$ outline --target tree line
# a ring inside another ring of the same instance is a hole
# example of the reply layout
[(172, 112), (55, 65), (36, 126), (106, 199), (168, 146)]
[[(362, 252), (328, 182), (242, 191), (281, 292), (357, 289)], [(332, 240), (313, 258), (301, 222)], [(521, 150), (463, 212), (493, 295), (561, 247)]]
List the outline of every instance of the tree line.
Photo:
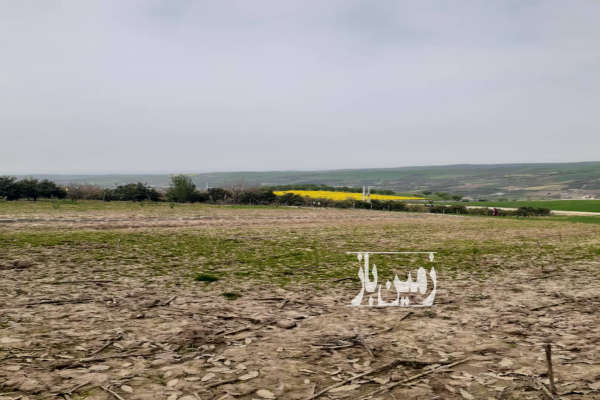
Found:
[(0, 198), (3, 198), (7, 200), (30, 199), (35, 201), (39, 198), (57, 198), (61, 199), (66, 197), (67, 195), (65, 188), (57, 185), (53, 182), (46, 179), (40, 181), (36, 179), (29, 178), (18, 180), (14, 177), (4, 176), (0, 176)]
[(545, 208), (522, 207), (517, 210), (493, 210), (485, 208), (468, 208), (462, 205), (436, 205), (431, 202), (427, 204), (409, 204), (399, 201), (370, 200), (366, 201), (349, 199), (345, 200), (318, 199), (306, 197), (291, 193), (280, 196), (275, 195), (272, 187), (240, 188), (210, 188), (205, 191), (199, 191), (190, 177), (183, 175), (172, 176), (169, 188), (165, 191), (160, 191), (141, 182), (121, 185), (113, 189), (107, 189), (91, 185), (74, 185), (60, 186), (51, 181), (28, 178), (19, 180), (13, 177), (0, 177), (0, 198), (7, 200), (50, 198), (80, 200), (78, 199), (113, 201), (166, 201), (180, 203), (206, 202), (211, 203), (255, 205), (275, 205), (344, 208), (371, 209), (385, 211), (404, 211), (472, 215), (527, 216), (544, 216), (550, 214), (550, 210)]
[(25, 178), (17, 181), (17, 178), (8, 176), (0, 176), (0, 199), (9, 200), (13, 200), (26, 199), (35, 201), (42, 198), (53, 199), (63, 199), (68, 198), (74, 200), (84, 199), (109, 201), (114, 200), (137, 201), (158, 201), (162, 199), (162, 195), (157, 190), (142, 183), (120, 185), (113, 189), (106, 189), (91, 185), (71, 185), (61, 186), (47, 179), (41, 180), (30, 178)]

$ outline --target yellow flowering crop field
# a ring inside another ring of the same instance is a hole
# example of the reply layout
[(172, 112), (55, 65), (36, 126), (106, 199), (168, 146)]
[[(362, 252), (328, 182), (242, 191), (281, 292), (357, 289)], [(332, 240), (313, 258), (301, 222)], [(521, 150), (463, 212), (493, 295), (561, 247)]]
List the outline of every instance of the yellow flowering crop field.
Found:
[[(285, 191), (274, 191), (275, 195), (280, 196), (290, 193), (305, 197), (327, 199), (341, 201), (349, 199), (358, 200), (362, 200), (362, 193), (334, 191), (321, 191), (299, 190), (287, 190)], [(371, 200), (395, 200), (399, 201), (408, 200), (424, 200), (420, 197), (400, 196), (393, 195), (373, 194), (369, 195)]]

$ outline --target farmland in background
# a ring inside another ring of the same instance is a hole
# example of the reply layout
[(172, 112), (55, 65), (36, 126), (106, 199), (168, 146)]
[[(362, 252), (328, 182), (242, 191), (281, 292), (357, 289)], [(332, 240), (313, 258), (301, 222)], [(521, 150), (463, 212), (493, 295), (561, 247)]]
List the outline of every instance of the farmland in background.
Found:
[[(304, 197), (327, 199), (338, 201), (342, 201), (347, 199), (362, 200), (362, 193), (350, 192), (328, 191), (290, 190), (283, 191), (276, 191), (274, 192), (278, 197), (288, 193), (295, 194)], [(370, 199), (375, 200), (395, 200), (399, 201), (410, 200), (423, 200), (423, 197), (409, 196), (386, 195), (380, 194), (370, 194)]]
[[(214, 187), (243, 184), (250, 186), (262, 185), (269, 186), (296, 184), (322, 184), (334, 186), (344, 186), (361, 187), (365, 185), (407, 193), (417, 193), (422, 191), (445, 192), (470, 196), (476, 199), (483, 197), (499, 199), (542, 198), (580, 197), (584, 195), (600, 196), (600, 161), (579, 163), (504, 164), (492, 165), (459, 165), (364, 169), (353, 169), (322, 171), (276, 171), (254, 172), (222, 172), (190, 174), (197, 186), (202, 189), (207, 185)], [(34, 175), (34, 177), (48, 178), (60, 184), (69, 183), (87, 183), (110, 187), (115, 185), (141, 181), (157, 187), (168, 187), (170, 175), (166, 174), (142, 175)]]
[(552, 210), (567, 211), (596, 212), (600, 212), (600, 200), (541, 200), (537, 201), (497, 201), (475, 202), (454, 202), (454, 204), (460, 204), (468, 206), (476, 206), (499, 207), (511, 208), (526, 207), (532, 207), (547, 208)]

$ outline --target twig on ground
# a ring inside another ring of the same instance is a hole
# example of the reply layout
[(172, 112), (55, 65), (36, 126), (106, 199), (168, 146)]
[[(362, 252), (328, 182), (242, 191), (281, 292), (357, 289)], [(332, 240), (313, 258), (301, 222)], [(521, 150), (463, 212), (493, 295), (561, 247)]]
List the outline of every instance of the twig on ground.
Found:
[(118, 394), (107, 387), (103, 386), (100, 386), (100, 388), (113, 396), (119, 400), (125, 400), (124, 398), (119, 395)]
[(329, 386), (306, 399), (307, 400), (312, 400), (317, 398), (333, 389), (344, 385), (349, 382), (367, 375), (383, 372), (384, 371), (395, 367), (400, 364), (403, 360), (395, 360), (382, 366), (377, 368), (374, 368), (362, 373), (351, 377), (330, 386)]
[(557, 392), (554, 381), (553, 368), (552, 363), (551, 348), (551, 344), (546, 342), (545, 347), (545, 351), (548, 371), (548, 375), (550, 387), (550, 389), (553, 395), (557, 395)]
[(117, 341), (122, 339), (123, 338), (123, 334), (120, 334), (108, 340), (102, 347), (95, 351), (90, 354), (90, 357), (100, 353), (113, 344)]
[(165, 303), (162, 304), (162, 306), (166, 306), (171, 305), (169, 304), (177, 298), (177, 296), (172, 296), (172, 297), (168, 299)]
[(550, 400), (556, 400), (556, 398), (546, 387), (542, 382), (539, 382), (539, 386), (543, 394)]
[(427, 375), (438, 372), (438, 371), (450, 368), (457, 365), (461, 364), (471, 359), (468, 357), (461, 360), (451, 363), (452, 364), (443, 365), (437, 368), (415, 375), (401, 381), (392, 383), (387, 385), (368, 394), (360, 399), (361, 400), (366, 399), (371, 397), (385, 392), (394, 388), (405, 384)]
[(527, 279), (530, 281), (544, 279), (560, 276), (560, 274), (549, 274), (549, 275), (534, 277)]
[(40, 282), (38, 283), (45, 284), (57, 285), (66, 284), (73, 284), (92, 283), (97, 283), (101, 284), (106, 283), (111, 283), (115, 282), (112, 280), (73, 280), (71, 281), (54, 281)]
[(229, 331), (222, 333), (223, 337), (224, 336), (230, 335), (242, 332), (249, 330), (250, 330), (250, 325), (249, 327), (248, 325), (241, 328)]
[(50, 304), (57, 305), (70, 304), (74, 304), (87, 303), (93, 301), (93, 299), (89, 298), (81, 298), (77, 299), (67, 299), (49, 300), (45, 300), (23, 304), (22, 306), (30, 306), (37, 305)]
[(359, 280), (353, 277), (344, 277), (346, 278), (341, 278), (333, 280), (334, 283), (335, 281), (335, 283), (344, 281), (349, 280), (353, 281), (357, 281)]
[(374, 354), (370, 348), (367, 344), (363, 337), (359, 334), (357, 334), (357, 338), (360, 344), (362, 345), (372, 358), (376, 358)]
[(223, 336), (230, 335), (242, 332), (248, 330), (258, 330), (270, 325), (274, 323), (274, 321), (272, 320), (268, 320), (257, 327), (255, 328), (250, 327), (252, 326), (247, 325), (241, 328), (230, 331), (217, 333), (217, 335), (221, 335)]
[(564, 301), (562, 302), (545, 305), (536, 307), (530, 309), (530, 311), (536, 311), (561, 305), (566, 304), (571, 302), (573, 300), (567, 300), (569, 301)]
[(206, 386), (207, 389), (213, 388), (219, 386), (226, 384), (231, 383), (237, 382), (239, 379), (239, 377), (235, 377), (233, 378), (227, 379), (222, 381), (213, 383)]
[(56, 393), (56, 396), (66, 395), (70, 395), (82, 388), (90, 384), (90, 382), (88, 381), (84, 381), (86, 382), (81, 383), (66, 391), (67, 392)]
[(55, 364), (52, 368), (53, 370), (58, 369), (70, 368), (78, 366), (85, 364), (90, 363), (112, 359), (132, 357), (145, 357), (156, 353), (156, 351), (149, 351), (151, 352), (139, 353), (127, 353), (123, 354), (111, 355), (96, 357), (91, 357)]
[(278, 306), (279, 309), (282, 309), (289, 301), (289, 299), (286, 299), (282, 301)]

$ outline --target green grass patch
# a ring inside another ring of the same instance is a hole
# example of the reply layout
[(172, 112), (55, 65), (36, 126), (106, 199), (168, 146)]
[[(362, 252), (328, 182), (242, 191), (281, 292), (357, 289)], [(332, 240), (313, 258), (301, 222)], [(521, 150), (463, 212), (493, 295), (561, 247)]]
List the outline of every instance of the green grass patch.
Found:
[(479, 206), (496, 207), (511, 208), (528, 207), (547, 208), (552, 210), (563, 211), (599, 212), (600, 212), (600, 200), (538, 200), (536, 201), (499, 201), (477, 202), (455, 202), (452, 204), (458, 204), (468, 206)]
[(225, 292), (221, 294), (223, 295), (223, 297), (228, 300), (235, 300), (242, 296), (238, 293), (234, 292)]
[(201, 273), (196, 275), (195, 274), (194, 280), (200, 282), (206, 282), (210, 283), (218, 281), (220, 278), (217, 277), (213, 275), (205, 273)]

